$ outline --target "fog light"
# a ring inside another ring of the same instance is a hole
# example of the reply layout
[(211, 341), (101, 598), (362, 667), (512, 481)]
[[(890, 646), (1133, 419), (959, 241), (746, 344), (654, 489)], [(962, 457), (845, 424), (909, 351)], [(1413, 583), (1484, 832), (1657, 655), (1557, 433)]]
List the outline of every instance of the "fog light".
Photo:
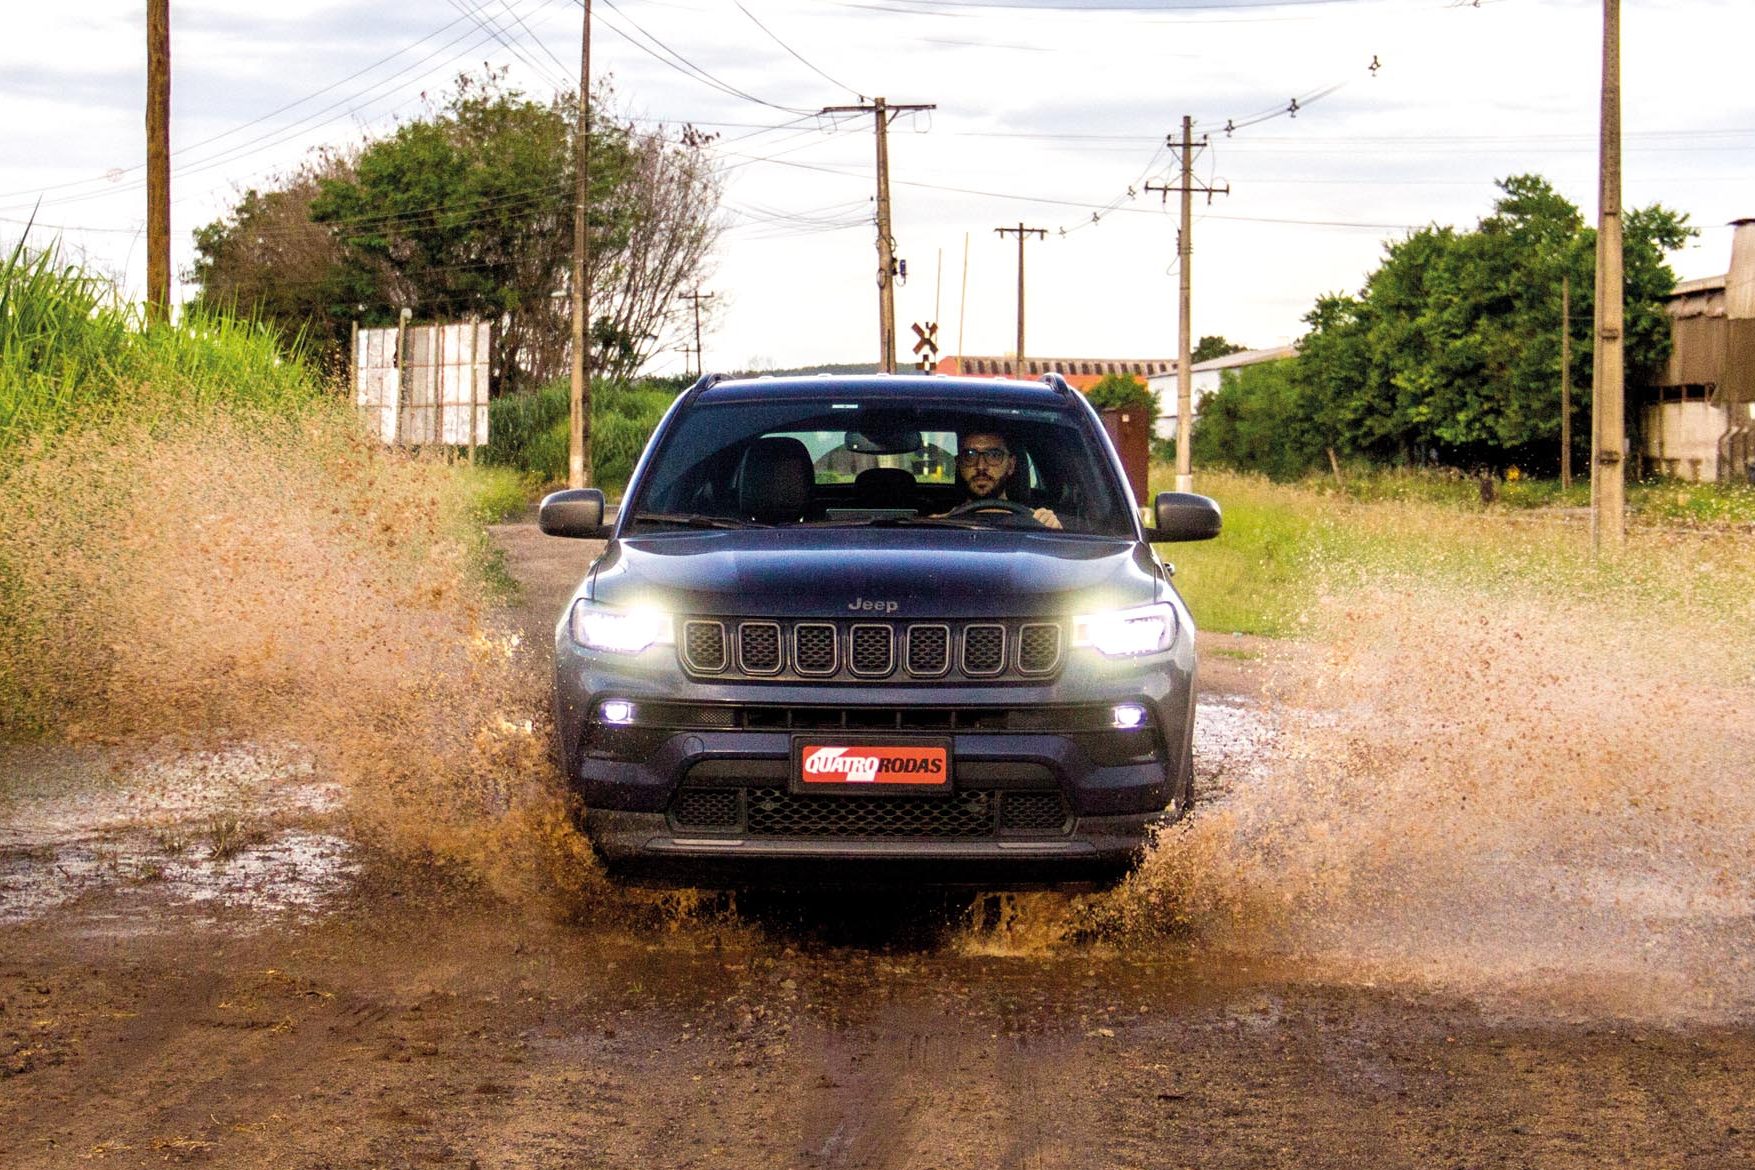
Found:
[(1146, 725), (1148, 714), (1145, 708), (1139, 704), (1121, 704), (1114, 707), (1112, 713), (1113, 726), (1118, 729), (1137, 729)]
[(622, 725), (631, 724), (635, 716), (635, 707), (630, 701), (616, 699), (604, 701), (599, 708), (599, 717), (604, 724)]

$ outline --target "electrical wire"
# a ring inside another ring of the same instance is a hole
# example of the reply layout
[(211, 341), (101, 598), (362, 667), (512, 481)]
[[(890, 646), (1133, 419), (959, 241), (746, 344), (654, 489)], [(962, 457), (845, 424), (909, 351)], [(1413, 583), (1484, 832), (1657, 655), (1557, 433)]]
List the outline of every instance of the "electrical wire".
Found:
[(739, 0), (734, 0), (736, 7), (765, 34), (790, 55), (830, 83), (855, 95), (862, 104), (866, 99), (864, 94), (829, 75), (820, 68), (802, 56), (761, 21)]

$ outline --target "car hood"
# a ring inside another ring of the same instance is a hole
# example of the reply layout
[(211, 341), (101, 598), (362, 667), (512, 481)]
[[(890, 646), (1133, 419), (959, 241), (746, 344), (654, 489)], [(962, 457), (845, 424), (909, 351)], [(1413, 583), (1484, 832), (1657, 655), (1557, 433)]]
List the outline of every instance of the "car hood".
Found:
[(623, 607), (653, 606), (674, 613), (741, 616), (928, 619), (1055, 616), (1147, 603), (1156, 598), (1160, 578), (1148, 547), (1129, 541), (998, 530), (796, 528), (676, 533), (635, 537), (613, 543), (583, 590), (599, 603)]

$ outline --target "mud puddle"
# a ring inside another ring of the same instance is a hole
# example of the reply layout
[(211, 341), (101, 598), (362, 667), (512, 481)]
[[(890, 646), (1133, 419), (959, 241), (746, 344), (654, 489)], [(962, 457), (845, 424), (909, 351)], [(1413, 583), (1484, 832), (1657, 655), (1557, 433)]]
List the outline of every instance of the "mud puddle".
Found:
[(292, 916), (320, 914), (360, 871), (356, 851), (341, 826), (342, 791), (314, 775), (309, 761), (295, 748), (234, 747), (181, 753), (167, 749), (147, 755), (67, 748), (9, 749), (0, 755), (9, 790), (0, 827), (0, 924), (27, 922), (80, 906), (87, 928), (125, 934), (148, 929), (166, 910), (180, 910), (179, 921), (223, 918), (229, 929), (254, 929)]

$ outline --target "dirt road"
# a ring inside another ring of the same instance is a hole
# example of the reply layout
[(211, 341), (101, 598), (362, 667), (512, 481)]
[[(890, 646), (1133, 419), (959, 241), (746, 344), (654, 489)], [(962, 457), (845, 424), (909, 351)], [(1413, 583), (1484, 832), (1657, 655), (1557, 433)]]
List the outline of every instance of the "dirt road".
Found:
[[(1041, 940), (1023, 930), (958, 928), (939, 901), (900, 906), (775, 900), (678, 912), (647, 900), (572, 908), (518, 904), (333, 838), (318, 798), (300, 798), (273, 840), (229, 841), (227, 822), (209, 817), (196, 845), (155, 837), (165, 857), (143, 873), (125, 827), (73, 844), (60, 811), (19, 804), (0, 843), (0, 1165), (11, 1169), (194, 1162), (247, 1167), (1603, 1167), (1755, 1166), (1755, 1030), (1744, 1020), (1665, 1026), (1585, 1013), (1561, 1019), (1534, 1006), (1319, 977), (1282, 962), (1221, 959), (1194, 943), (1129, 949)], [(586, 550), (515, 526), (497, 533), (526, 592), (513, 618), (541, 641)], [(1219, 644), (1203, 665), (1213, 727), (1226, 727), (1227, 698), (1254, 688), (1252, 647)], [(1219, 746), (1203, 746), (1203, 776), (1217, 791), (1238, 780)], [(290, 768), (272, 791), (303, 792), (318, 783)], [(7, 767), (44, 769), (44, 760), (14, 752)]]

